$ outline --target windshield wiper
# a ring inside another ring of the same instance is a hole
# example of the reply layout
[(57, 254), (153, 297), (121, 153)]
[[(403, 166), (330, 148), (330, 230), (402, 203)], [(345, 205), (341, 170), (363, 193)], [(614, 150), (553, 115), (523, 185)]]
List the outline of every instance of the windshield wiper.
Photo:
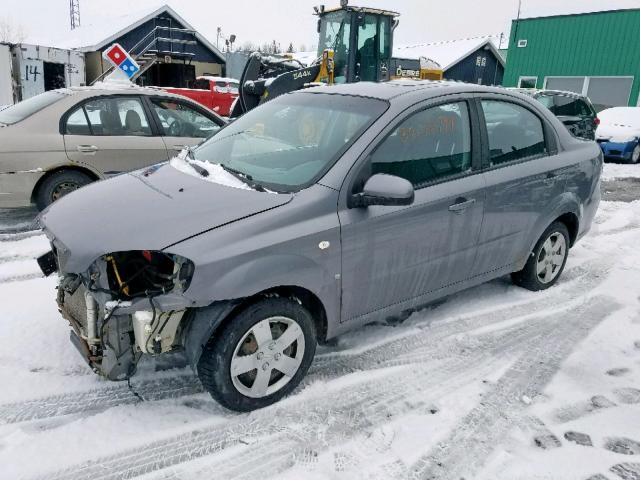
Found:
[(251, 175), (240, 171), (226, 165), (222, 163), (218, 164), (226, 171), (231, 174), (257, 191), (262, 192), (266, 191), (262, 185), (254, 181)]

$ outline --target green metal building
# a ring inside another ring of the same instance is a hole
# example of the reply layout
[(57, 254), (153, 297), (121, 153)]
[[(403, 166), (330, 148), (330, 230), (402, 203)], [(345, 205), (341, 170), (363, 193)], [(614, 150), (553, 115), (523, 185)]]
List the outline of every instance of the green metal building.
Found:
[(640, 9), (627, 9), (579, 14), (520, 19), (512, 22), (506, 69), (503, 84), (507, 86), (518, 86), (526, 88), (541, 88), (571, 91), (587, 95), (599, 110), (613, 106), (640, 106)]

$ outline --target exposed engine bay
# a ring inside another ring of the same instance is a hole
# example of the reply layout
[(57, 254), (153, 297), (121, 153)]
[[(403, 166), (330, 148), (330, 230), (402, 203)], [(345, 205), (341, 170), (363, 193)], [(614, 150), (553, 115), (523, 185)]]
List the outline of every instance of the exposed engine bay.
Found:
[(181, 349), (181, 323), (187, 313), (187, 309), (183, 299), (179, 301), (180, 295), (188, 288), (194, 269), (193, 263), (188, 259), (160, 251), (138, 250), (110, 253), (97, 259), (85, 274), (68, 274), (61, 271), (57, 297), (59, 310), (72, 326), (71, 339), (95, 372), (112, 380), (125, 380), (135, 373), (137, 363), (142, 354), (156, 355)]

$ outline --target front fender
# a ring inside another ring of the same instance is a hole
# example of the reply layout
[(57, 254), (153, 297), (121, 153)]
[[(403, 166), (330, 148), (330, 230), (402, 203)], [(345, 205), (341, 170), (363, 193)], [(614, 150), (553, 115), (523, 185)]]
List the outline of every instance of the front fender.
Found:
[(320, 298), (324, 303), (337, 293), (336, 279), (324, 266), (309, 258), (300, 255), (290, 254), (274, 254), (249, 260), (241, 264), (206, 283), (210, 284), (210, 291), (204, 296), (216, 300), (224, 300), (248, 297), (265, 290), (284, 285), (292, 285), (304, 288), (310, 291)]

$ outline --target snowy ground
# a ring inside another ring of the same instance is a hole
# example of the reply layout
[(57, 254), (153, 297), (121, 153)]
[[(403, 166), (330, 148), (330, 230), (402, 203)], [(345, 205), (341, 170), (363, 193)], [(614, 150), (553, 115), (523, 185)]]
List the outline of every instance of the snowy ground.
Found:
[[(454, 296), (396, 326), (374, 325), (341, 337), (335, 346), (321, 348), (306, 381), (292, 396), (269, 408), (249, 414), (229, 413), (211, 400), (188, 369), (157, 371), (157, 365), (147, 363), (131, 384), (145, 400), (141, 402), (124, 384), (104, 382), (90, 372), (68, 340), (68, 328), (55, 307), (55, 278), (43, 279), (33, 258), (48, 248), (44, 237), (29, 232), (0, 234), (0, 479), (118, 479), (169, 480), (258, 478), (311, 479), (552, 479), (565, 480), (640, 479), (640, 200), (631, 203), (603, 201), (591, 232), (572, 251), (560, 284), (545, 292), (534, 293), (512, 286), (506, 277)], [(14, 223), (30, 223), (19, 217)]]

